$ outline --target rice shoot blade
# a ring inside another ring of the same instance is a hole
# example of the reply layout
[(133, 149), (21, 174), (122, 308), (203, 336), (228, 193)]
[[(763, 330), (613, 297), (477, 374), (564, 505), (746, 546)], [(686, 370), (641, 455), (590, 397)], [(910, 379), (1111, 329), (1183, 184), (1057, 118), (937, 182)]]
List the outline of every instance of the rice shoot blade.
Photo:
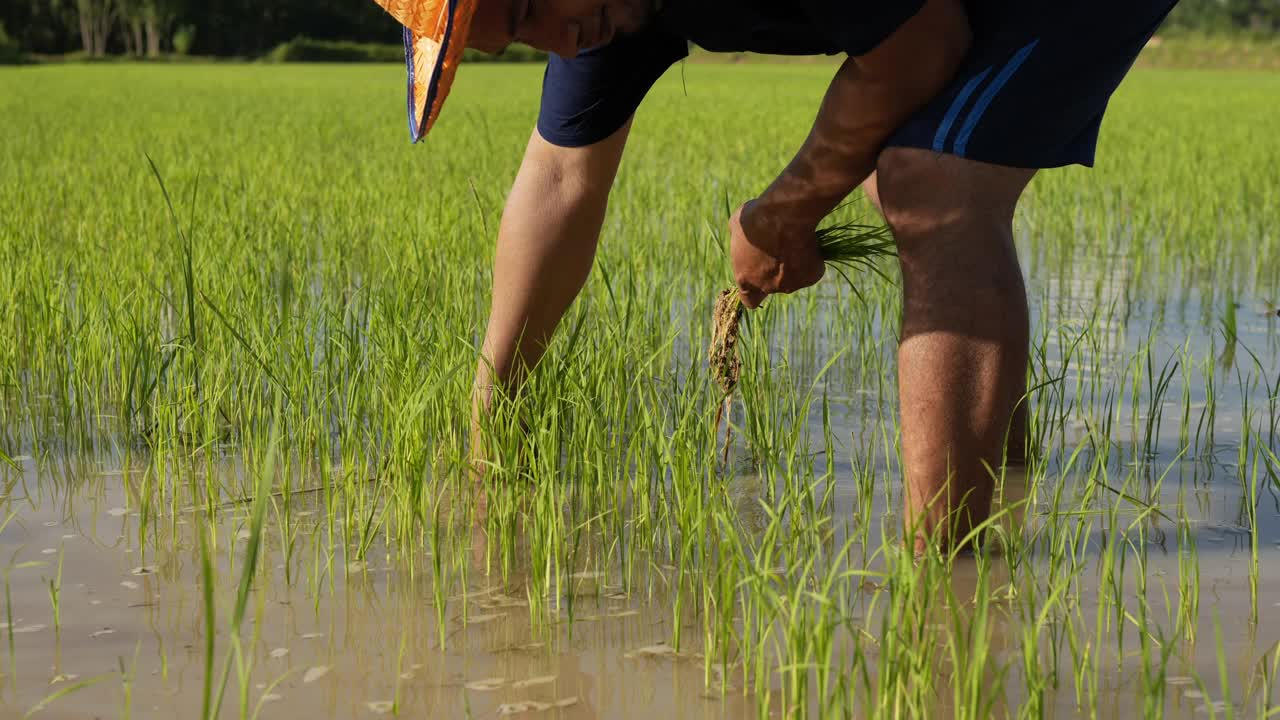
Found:
[[(849, 273), (864, 270), (872, 272), (887, 281), (888, 277), (877, 266), (878, 259), (895, 255), (892, 235), (887, 227), (847, 222), (821, 228), (815, 233), (820, 252), (826, 264), (840, 274), (857, 296), (862, 297)], [(717, 410), (714, 425), (717, 438), (740, 377), (741, 364), (736, 352), (745, 309), (737, 289), (730, 288), (720, 292), (716, 297), (713, 313), (712, 338), (708, 352), (710, 374), (721, 390), (722, 400)], [(726, 432), (722, 455), (723, 461), (727, 462), (732, 430)]]

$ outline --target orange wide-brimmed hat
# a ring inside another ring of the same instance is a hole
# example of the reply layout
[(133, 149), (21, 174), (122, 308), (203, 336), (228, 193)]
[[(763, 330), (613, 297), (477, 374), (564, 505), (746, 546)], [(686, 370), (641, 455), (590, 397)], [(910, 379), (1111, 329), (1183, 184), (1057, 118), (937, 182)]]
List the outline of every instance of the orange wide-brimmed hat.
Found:
[(415, 144), (431, 129), (449, 92), (464, 51), (477, 0), (375, 0), (404, 27), (403, 33), (408, 75), (408, 109), (411, 139)]

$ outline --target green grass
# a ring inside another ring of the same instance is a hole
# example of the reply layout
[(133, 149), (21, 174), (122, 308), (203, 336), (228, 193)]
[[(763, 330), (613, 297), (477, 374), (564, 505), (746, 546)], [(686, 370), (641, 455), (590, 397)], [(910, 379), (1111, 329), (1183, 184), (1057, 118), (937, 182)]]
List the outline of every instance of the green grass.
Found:
[(1280, 42), (1273, 33), (1202, 33), (1181, 31), (1163, 35), (1145, 49), (1138, 61), (1140, 67), (1165, 68), (1205, 68), (1273, 71), (1280, 68)]
[[(813, 291), (772, 299), (744, 337), (731, 462), (720, 465), (712, 422), (721, 397), (704, 366), (711, 300), (728, 282), (724, 206), (755, 196), (805, 135), (830, 67), (687, 65), (664, 77), (639, 115), (606, 220), (596, 270), (540, 368), (486, 425), (488, 511), (479, 534), (467, 450), (470, 388), (489, 295), (494, 227), (535, 118), (540, 68), (467, 66), (433, 137), (416, 149), (407, 143), (398, 67), (40, 67), (0, 71), (0, 169), (0, 449), (6, 457), (106, 453), (139, 470), (128, 479), (142, 553), (179, 552), (199, 571), (200, 690), (188, 712), (215, 717), (233, 668), (240, 693), (225, 713), (254, 714), (254, 684), (277, 680), (251, 653), (267, 603), (250, 589), (280, 562), (308, 601), (343, 603), (343, 584), (376, 556), (412, 579), (416, 613), (437, 617), (432, 643), (454, 644), (446, 619), (485, 616), (469, 589), (495, 585), (526, 602), (536, 636), (580, 615), (582, 573), (599, 572), (641, 606), (660, 610), (675, 657), (701, 660), (708, 691), (747, 697), (760, 716), (946, 717), (1193, 714), (1168, 678), (1184, 675), (1239, 717), (1273, 713), (1277, 631), (1260, 617), (1276, 531), (1277, 328), (1257, 308), (1280, 301), (1280, 184), (1275, 180), (1280, 76), (1199, 72), (1139, 72), (1111, 104), (1096, 171), (1060, 170), (1037, 177), (1018, 216), (1017, 235), (1036, 313), (1029, 387), (1033, 460), (1023, 477), (998, 470), (1003, 504), (978, 558), (932, 554), (918, 561), (902, 549), (894, 355), (899, 301), (895, 285), (867, 272), (852, 274), (859, 295), (836, 274)], [(1205, 525), (1225, 520), (1245, 530), (1251, 604), (1219, 610), (1206, 584), (1224, 560)], [(69, 700), (20, 672), (10, 625), (7, 676), (32, 699)], [(295, 541), (299, 506), (317, 508), (315, 535)], [(0, 515), (26, 511), (7, 495)]]

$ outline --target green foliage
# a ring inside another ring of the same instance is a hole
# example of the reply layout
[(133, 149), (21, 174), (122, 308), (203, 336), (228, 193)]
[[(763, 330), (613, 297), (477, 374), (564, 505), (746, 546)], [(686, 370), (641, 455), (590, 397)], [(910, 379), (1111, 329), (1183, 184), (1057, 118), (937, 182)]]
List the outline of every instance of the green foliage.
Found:
[[(1276, 523), (1276, 300), (1280, 298), (1280, 190), (1274, 180), (1280, 76), (1261, 73), (1136, 72), (1111, 102), (1096, 168), (1043, 171), (1033, 182), (1015, 223), (1034, 315), (1030, 465), (995, 483), (1006, 510), (991, 532), (998, 551), (967, 558), (902, 552), (900, 429), (894, 375), (901, 300), (892, 283), (860, 282), (861, 301), (835, 273), (813, 290), (775, 298), (751, 317), (729, 464), (720, 464), (710, 422), (718, 402), (704, 363), (710, 298), (730, 277), (722, 246), (727, 206), (760, 192), (809, 130), (831, 67), (688, 65), (661, 78), (639, 112), (604, 222), (595, 269), (527, 387), (485, 422), (487, 516), (480, 517), (466, 439), (477, 349), (488, 311), (495, 228), (537, 108), (541, 67), (469, 66), (424, 148), (407, 145), (400, 66), (69, 66), (0, 74), (0, 115), (6, 123), (0, 171), (0, 443), (24, 473), (0, 466), (16, 531), (0, 529), (13, 553), (41, 552), (23, 533), (92, 532), (105, 593), (132, 564), (163, 559), (155, 607), (110, 606), (115, 629), (135, 633), (157, 675), (136, 674), (158, 717), (249, 717), (247, 697), (314, 652), (336, 668), (316, 685), (292, 685), (270, 716), (290, 716), (289, 703), (306, 692), (351, 717), (363, 701), (394, 697), (399, 717), (500, 717), (498, 704), (539, 694), (466, 692), (459, 681), (551, 665), (563, 692), (592, 692), (592, 713), (611, 718), (648, 703), (655, 676), (703, 715), (788, 718), (1187, 717), (1223, 697), (1244, 717), (1275, 717), (1274, 671), (1255, 671), (1277, 636), (1276, 624), (1227, 615), (1216, 644), (1209, 609), (1266, 605)], [(17, 717), (49, 694), (115, 718), (116, 683), (48, 685), (49, 640), (13, 631), (50, 611), (36, 574), (4, 574), (5, 694), (0, 715)], [(1220, 368), (1217, 323), (1228, 295), (1240, 302), (1233, 371)], [(569, 654), (620, 669), (585, 686)], [(93, 580), (84, 557), (67, 559), (66, 588)], [(419, 674), (406, 684), (391, 644), (403, 640)], [(129, 513), (106, 522), (104, 497), (129, 497)], [(67, 595), (62, 619), (85, 618), (84, 598)], [(68, 669), (92, 675), (97, 661), (68, 654)], [(309, 628), (329, 633), (310, 651), (295, 636)], [(66, 531), (29, 516), (43, 502)], [(285, 661), (265, 654), (275, 644), (293, 649)], [(855, 199), (849, 219), (875, 216)], [(215, 711), (224, 687), (237, 707)], [(162, 193), (146, 157), (164, 172)]]
[[(222, 0), (218, 2), (197, 2), (193, 0), (112, 0), (107, 4), (112, 20), (106, 51), (111, 54), (124, 54), (134, 19), (145, 23), (148, 17), (154, 18), (156, 31), (167, 45), (176, 27), (193, 26), (201, 30), (188, 52), (205, 56), (259, 57), (277, 45), (300, 35), (329, 40), (350, 40), (358, 42), (394, 42), (398, 36), (398, 25), (380, 6), (368, 0), (356, 2), (332, 0), (268, 0), (260, 3), (247, 0)], [(5, 23), (26, 52), (61, 55), (83, 48), (78, 18), (84, 0), (6, 0), (0, 3), (0, 21)], [(91, 0), (99, 6), (102, 0)]]
[[(153, 17), (163, 38), (170, 39), (173, 28), (200, 27), (200, 36), (186, 48), (188, 53), (210, 56), (259, 57), (298, 36), (330, 41), (395, 44), (399, 31), (397, 23), (374, 2), (279, 0), (226, 0), (212, 3), (194, 2), (190, 0), (117, 0), (111, 7), (116, 16), (106, 50), (117, 55), (125, 51), (131, 23)], [(0, 22), (5, 23), (21, 48), (30, 53), (63, 54), (82, 48), (78, 17), (80, 0), (8, 0), (0, 5)], [(1215, 33), (1276, 32), (1280, 27), (1280, 0), (1181, 0), (1163, 31), (1190, 31)]]
[[(404, 63), (404, 52), (402, 44), (358, 43), (342, 41), (326, 41), (303, 37), (278, 45), (265, 59), (270, 62), (400, 63)], [(524, 45), (512, 44), (501, 53), (495, 55), (469, 49), (464, 52), (464, 62), (528, 62), (545, 61), (547, 54)]]
[(23, 55), (16, 41), (9, 36), (6, 31), (3, 22), (0, 22), (0, 65), (7, 64), (16, 64), (23, 61)]
[(464, 62), (544, 62), (548, 56), (546, 52), (518, 43), (514, 43), (506, 47), (500, 54), (490, 54), (468, 48), (464, 53)]
[(1280, 0), (1181, 0), (1170, 15), (1167, 25), (1168, 29), (1216, 33), (1245, 31), (1250, 32), (1271, 33), (1280, 31)]
[(1230, 33), (1212, 34), (1195, 31), (1178, 31), (1169, 33), (1155, 40), (1144, 49), (1138, 61), (1140, 66), (1188, 69), (1199, 68), (1269, 70), (1280, 69), (1280, 33)]
[(270, 62), (332, 62), (357, 63), (404, 62), (404, 51), (401, 45), (318, 40), (300, 36), (291, 41), (279, 45), (267, 55), (266, 60)]
[(189, 55), (194, 46), (197, 34), (197, 28), (193, 25), (183, 25), (175, 31), (172, 41), (173, 48), (175, 53), (182, 56)]

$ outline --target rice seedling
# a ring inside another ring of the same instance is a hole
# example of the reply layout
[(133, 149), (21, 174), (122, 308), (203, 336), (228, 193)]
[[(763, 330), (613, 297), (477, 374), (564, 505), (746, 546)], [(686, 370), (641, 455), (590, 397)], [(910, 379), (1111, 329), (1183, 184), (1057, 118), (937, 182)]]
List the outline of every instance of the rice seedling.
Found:
[[(814, 235), (823, 261), (844, 279), (856, 295), (862, 296), (849, 273), (864, 270), (877, 274), (883, 279), (888, 279), (876, 264), (881, 258), (894, 256), (893, 240), (887, 227), (846, 222), (819, 228)], [(712, 377), (723, 395), (721, 405), (717, 410), (714, 426), (717, 438), (725, 411), (730, 405), (740, 378), (741, 364), (736, 353), (745, 308), (736, 289), (725, 289), (716, 295), (712, 316), (711, 340), (708, 352), (708, 361)], [(723, 452), (726, 463), (731, 439), (727, 433)]]
[(59, 549), (56, 570), (54, 577), (47, 580), (49, 596), (52, 610), (52, 616), (56, 635), (61, 633), (61, 607), (60, 600), (62, 585), (62, 575), (63, 561), (65, 553), (65, 547)]
[(13, 612), (13, 605), (9, 573), (5, 572), (5, 581), (6, 620), (5, 625), (8, 646), (9, 674), (11, 681), (16, 680), (16, 657), (14, 635), (16, 628)]
[(35, 716), (59, 699), (115, 677), (113, 673), (107, 673), (80, 680), (61, 688), (51, 693), (34, 705), (23, 715), (24, 719)]
[[(750, 452), (718, 463), (724, 437), (707, 422), (727, 399), (702, 351), (713, 330), (704, 302), (722, 286), (727, 263), (709, 231), (725, 223), (721, 197), (748, 198), (777, 170), (769, 152), (806, 131), (829, 67), (687, 65), (687, 82), (665, 77), (641, 110), (606, 215), (593, 273), (528, 382), (481, 425), (487, 472), (477, 489), (468, 447), (471, 387), (491, 284), (492, 234), (537, 101), (537, 67), (467, 67), (481, 82), (460, 84), (430, 149), (409, 152), (397, 113), (378, 111), (399, 68), (49, 66), (0, 74), (0, 106), (10, 141), (0, 145), (1, 236), (0, 337), (0, 513), (5, 585), (2, 715), (19, 716), (70, 686), (39, 713), (126, 708), (136, 717), (320, 715), (491, 716), (574, 701), (605, 717), (645, 717), (657, 707), (696, 707), (723, 717), (1180, 717), (1275, 714), (1276, 633), (1268, 591), (1276, 547), (1280, 354), (1276, 188), (1266, 181), (1280, 134), (1256, 131), (1280, 93), (1275, 77), (1189, 73), (1140, 73), (1114, 101), (1096, 171), (1049, 171), (1035, 178), (1014, 225), (1035, 318), (1027, 382), (1028, 464), (993, 472), (998, 511), (976, 556), (904, 552), (895, 352), (901, 301), (893, 283), (870, 281), (881, 255), (833, 267), (829, 281), (748, 315), (728, 303), (737, 339), (732, 352), (736, 433)], [(113, 633), (91, 638), (84, 618), (111, 617)], [(857, 241), (890, 252), (882, 227)], [(741, 102), (748, 95), (770, 109), (767, 123)], [(111, 682), (79, 683), (117, 665)], [(1236, 356), (1221, 365), (1228, 333)]]
[(141, 649), (140, 643), (135, 646), (131, 665), (127, 666), (123, 656), (117, 657), (119, 677), (122, 689), (122, 702), (120, 716), (123, 720), (128, 720), (132, 717), (133, 703), (133, 689), (137, 674), (138, 656)]

